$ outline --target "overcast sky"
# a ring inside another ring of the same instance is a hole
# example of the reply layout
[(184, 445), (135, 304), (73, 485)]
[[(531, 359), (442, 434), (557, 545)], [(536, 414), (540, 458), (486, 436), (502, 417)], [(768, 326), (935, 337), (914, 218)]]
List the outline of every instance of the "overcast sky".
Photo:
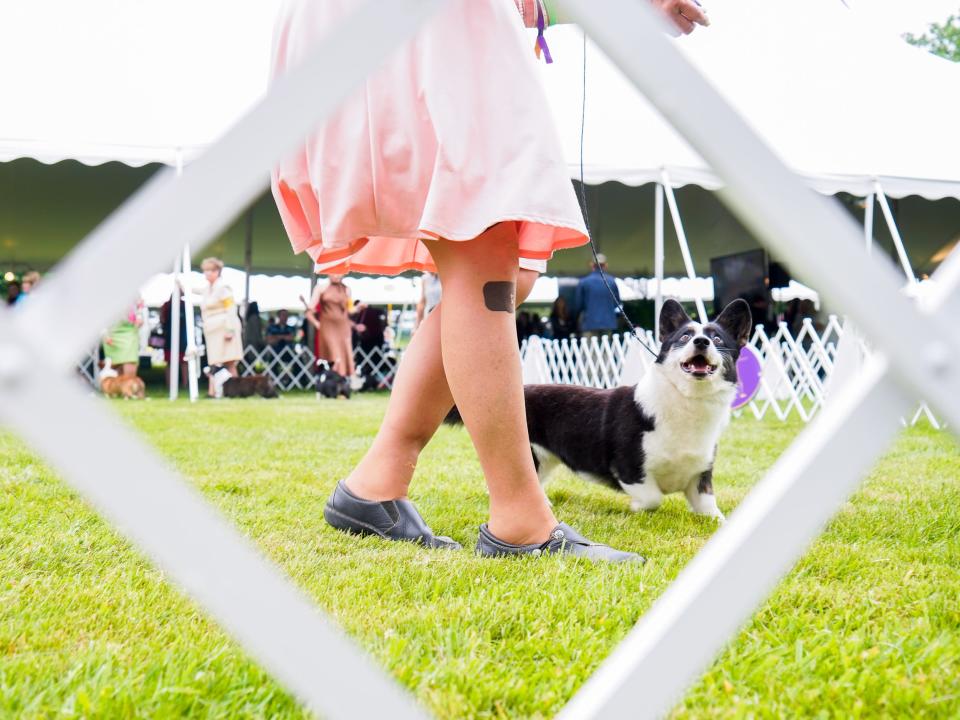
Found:
[(931, 22), (943, 22), (950, 14), (960, 15), (960, 0), (846, 0), (847, 5), (864, 17), (864, 22), (868, 22), (882, 32), (900, 36), (903, 32), (923, 33)]

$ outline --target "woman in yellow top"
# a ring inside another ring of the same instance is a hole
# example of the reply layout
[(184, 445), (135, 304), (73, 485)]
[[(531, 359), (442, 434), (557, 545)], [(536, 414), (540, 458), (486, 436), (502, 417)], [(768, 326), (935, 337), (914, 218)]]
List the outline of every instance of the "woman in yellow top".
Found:
[[(232, 290), (221, 277), (223, 262), (217, 258), (210, 257), (202, 261), (201, 268), (207, 281), (202, 290), (193, 289), (194, 293), (201, 295), (200, 306), (208, 364), (211, 368), (215, 366), (224, 366), (235, 378), (238, 374), (237, 363), (243, 357), (242, 335), (242, 326), (235, 304)], [(214, 397), (213, 374), (211, 372), (208, 393), (210, 397)]]

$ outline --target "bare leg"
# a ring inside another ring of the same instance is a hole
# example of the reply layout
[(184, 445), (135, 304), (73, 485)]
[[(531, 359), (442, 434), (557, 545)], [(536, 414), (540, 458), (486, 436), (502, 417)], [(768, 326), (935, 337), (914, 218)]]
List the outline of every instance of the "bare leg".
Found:
[(441, 318), (441, 349), (447, 382), (478, 454), (490, 494), (490, 533), (506, 542), (518, 544), (544, 542), (557, 523), (537, 478), (528, 438), (514, 309), (518, 261), (518, 239), (513, 223), (503, 223), (488, 230), (482, 239), (471, 242), (436, 241), (430, 247), (442, 281), (445, 306)]
[(225, 367), (230, 373), (232, 377), (239, 377), (238, 368), (238, 361), (231, 361), (226, 363), (225, 362)]
[[(441, 269), (444, 276), (444, 300), (423, 322), (404, 353), (384, 420), (370, 450), (346, 480), (351, 492), (369, 500), (388, 500), (405, 497), (420, 453), (453, 405), (440, 350), (444, 308), (462, 302), (457, 296), (473, 293), (467, 308), (450, 311), (470, 337), (467, 341), (453, 339), (457, 349), (451, 361), (465, 363), (468, 382), (478, 388), (487, 410), (486, 423), (499, 429), (492, 439), (480, 438), (481, 459), (491, 492), (491, 531), (507, 542), (541, 542), (557, 523), (537, 482), (526, 434), (520, 366), (516, 356), (516, 327), (512, 313), (495, 313), (484, 307), (482, 275), (494, 270), (475, 252), (456, 259), (454, 253), (471, 245), (479, 251), (481, 244), (444, 242), (451, 250), (430, 249), (445, 258), (436, 262), (451, 268), (451, 272)], [(516, 248), (500, 254), (498, 277), (511, 277), (516, 274)], [(533, 287), (538, 273), (521, 269), (517, 291), (518, 302), (523, 300)], [(486, 320), (500, 320), (507, 337), (503, 344), (485, 334)], [(513, 369), (509, 373), (490, 372), (491, 365), (480, 356), (496, 355)], [(494, 461), (492, 478), (482, 457), (499, 454), (501, 462)], [(504, 402), (511, 393), (502, 391), (501, 383), (515, 384), (513, 403)], [(514, 422), (502, 422), (510, 411), (510, 404), (516, 404)], [(510, 458), (502, 454), (502, 447), (516, 445)], [(470, 350), (479, 344), (485, 352), (478, 354)], [(502, 262), (504, 253), (511, 257), (510, 262)], [(464, 416), (472, 435), (471, 420)]]
[[(445, 302), (441, 302), (420, 325), (403, 355), (385, 415), (372, 446), (345, 482), (351, 491), (364, 499), (384, 501), (406, 497), (419, 455), (454, 405), (444, 371), (441, 353), (441, 318)], [(521, 268), (517, 286), (517, 302), (522, 302), (533, 288), (539, 273)]]
[(137, 365), (134, 363), (124, 363), (122, 366), (122, 375), (125, 377), (131, 377), (136, 376), (137, 372)]

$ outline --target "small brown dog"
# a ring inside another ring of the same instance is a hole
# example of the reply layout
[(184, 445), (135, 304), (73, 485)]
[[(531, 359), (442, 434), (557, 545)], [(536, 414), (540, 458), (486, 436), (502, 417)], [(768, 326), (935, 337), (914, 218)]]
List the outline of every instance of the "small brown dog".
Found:
[(108, 359), (100, 373), (100, 387), (104, 396), (112, 398), (137, 399), (145, 399), (145, 384), (142, 378), (135, 376), (119, 376), (117, 372), (112, 366), (112, 362)]
[(254, 375), (227, 379), (223, 385), (223, 397), (229, 398), (233, 397), (244, 398), (258, 395), (264, 398), (278, 398), (279, 394), (272, 380), (264, 375)]

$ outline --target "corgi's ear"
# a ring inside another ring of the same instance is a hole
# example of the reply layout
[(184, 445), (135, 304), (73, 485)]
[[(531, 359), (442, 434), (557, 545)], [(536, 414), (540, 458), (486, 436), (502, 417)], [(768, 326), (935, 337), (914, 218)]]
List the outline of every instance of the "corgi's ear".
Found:
[(739, 347), (743, 347), (749, 340), (752, 327), (752, 313), (749, 305), (745, 300), (738, 298), (728, 304), (714, 322), (721, 327), (735, 339)]
[(660, 338), (666, 338), (678, 329), (691, 322), (691, 320), (679, 302), (673, 299), (668, 299), (663, 304), (660, 315), (659, 322)]

